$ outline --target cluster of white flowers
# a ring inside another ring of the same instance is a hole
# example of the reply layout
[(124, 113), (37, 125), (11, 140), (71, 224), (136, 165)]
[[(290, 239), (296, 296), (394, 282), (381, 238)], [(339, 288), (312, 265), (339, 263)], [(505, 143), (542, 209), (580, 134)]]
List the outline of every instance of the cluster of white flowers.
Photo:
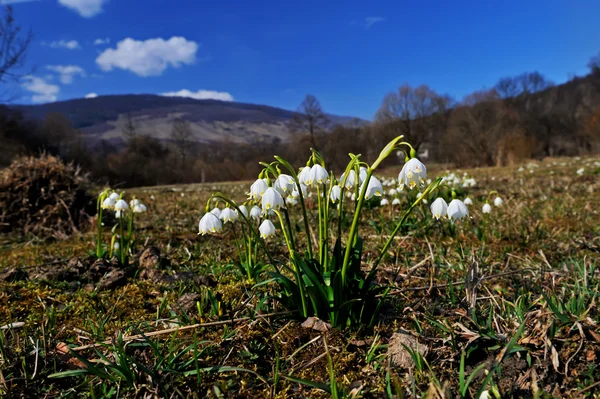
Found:
[(442, 218), (447, 218), (451, 220), (458, 220), (463, 218), (468, 217), (469, 213), (468, 209), (464, 202), (458, 199), (454, 199), (448, 204), (443, 198), (439, 197), (431, 203), (430, 209), (434, 218), (438, 220)]
[(115, 218), (121, 218), (126, 212), (130, 210), (136, 213), (143, 213), (147, 211), (147, 207), (139, 200), (135, 198), (131, 200), (129, 204), (123, 199), (122, 200), (122, 195), (117, 194), (116, 192), (112, 192), (109, 196), (105, 198), (101, 205), (101, 208), (115, 211)]
[(447, 175), (443, 177), (443, 183), (447, 185), (452, 187), (456, 187), (471, 188), (476, 186), (477, 184), (476, 180), (472, 177), (467, 176), (469, 175), (465, 171), (461, 177), (455, 173), (451, 173), (448, 171), (446, 171)]

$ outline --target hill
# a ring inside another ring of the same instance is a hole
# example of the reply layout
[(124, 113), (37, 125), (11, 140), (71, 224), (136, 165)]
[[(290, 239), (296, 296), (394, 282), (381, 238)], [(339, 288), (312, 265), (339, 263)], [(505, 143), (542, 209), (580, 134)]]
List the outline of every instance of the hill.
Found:
[[(26, 119), (42, 119), (49, 113), (61, 113), (69, 119), (73, 127), (83, 132), (91, 142), (101, 139), (116, 143), (122, 142), (124, 126), (130, 116), (139, 133), (148, 135), (163, 140), (169, 140), (173, 122), (177, 117), (189, 121), (194, 142), (223, 142), (242, 143), (267, 142), (286, 142), (291, 136), (286, 124), (294, 117), (295, 112), (270, 106), (212, 100), (199, 100), (181, 97), (168, 97), (156, 95), (109, 95), (86, 99), (78, 99), (38, 105), (21, 105), (14, 107), (22, 111)], [(348, 124), (358, 119), (344, 116), (328, 115), (331, 126)]]

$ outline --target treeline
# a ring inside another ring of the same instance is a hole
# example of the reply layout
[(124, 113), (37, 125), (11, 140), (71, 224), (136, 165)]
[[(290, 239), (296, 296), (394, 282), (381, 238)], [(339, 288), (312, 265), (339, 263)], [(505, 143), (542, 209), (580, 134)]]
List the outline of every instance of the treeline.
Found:
[[(95, 141), (71, 127), (68, 119), (63, 114), (49, 113), (42, 121), (26, 121), (19, 112), (6, 107), (0, 108), (0, 166), (7, 166), (15, 155), (47, 152), (78, 164), (97, 181), (117, 186), (131, 186), (254, 179), (261, 168), (258, 161), (271, 161), (274, 154), (281, 155), (298, 167), (305, 162), (311, 147), (318, 149), (330, 163), (331, 168), (340, 173), (348, 161), (348, 153), (361, 153), (366, 161), (373, 161), (382, 147), (395, 136), (402, 135), (430, 162), (469, 166), (511, 165), (525, 159), (549, 156), (589, 154), (600, 151), (600, 58), (590, 61), (590, 75), (556, 86), (538, 73), (529, 73), (500, 80), (494, 88), (473, 93), (458, 102), (423, 85), (416, 87), (405, 85), (385, 96), (372, 124), (358, 120), (346, 125), (332, 127), (316, 98), (308, 95), (288, 125), (294, 137), (290, 142), (273, 141), (201, 143), (195, 142), (189, 121), (174, 119), (168, 141), (160, 141), (137, 130), (134, 120), (129, 117), (122, 132), (126, 143), (117, 146), (105, 141)], [(404, 154), (388, 159), (388, 164), (403, 162)]]

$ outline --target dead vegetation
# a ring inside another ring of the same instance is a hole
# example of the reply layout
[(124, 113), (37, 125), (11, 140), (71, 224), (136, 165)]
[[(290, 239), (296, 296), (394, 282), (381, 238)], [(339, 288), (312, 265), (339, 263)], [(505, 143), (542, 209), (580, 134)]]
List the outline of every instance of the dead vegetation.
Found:
[(73, 164), (66, 164), (58, 158), (47, 154), (43, 154), (39, 157), (22, 157), (14, 160), (10, 166), (0, 171), (0, 232), (18, 231), (26, 235), (31, 235), (43, 238), (51, 237), (61, 239), (65, 239), (84, 228), (90, 214), (94, 213), (94, 199), (86, 192), (89, 188), (89, 182), (86, 176)]

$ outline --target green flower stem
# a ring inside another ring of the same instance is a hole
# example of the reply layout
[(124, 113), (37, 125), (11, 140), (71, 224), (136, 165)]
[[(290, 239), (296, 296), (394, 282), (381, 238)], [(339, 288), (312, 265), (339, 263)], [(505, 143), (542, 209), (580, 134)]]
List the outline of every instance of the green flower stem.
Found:
[(120, 246), (119, 251), (121, 263), (124, 267), (125, 265), (125, 255), (124, 257), (125, 251), (124, 245), (123, 228), (123, 210), (121, 213), (121, 217), (119, 218), (120, 232), (119, 241), (120, 239)]
[[(367, 176), (363, 184), (364, 184), (359, 196), (358, 202), (355, 209), (354, 214), (352, 225), (349, 233), (345, 251), (344, 259), (342, 267), (342, 287), (345, 287), (346, 279), (347, 268), (349, 263), (350, 255), (351, 251), (354, 246), (355, 242), (355, 238), (357, 234), (360, 217), (360, 214), (366, 192), (373, 171), (370, 167), (367, 170)], [(358, 174), (357, 179), (358, 181)]]
[(319, 232), (318, 230), (319, 236), (319, 263), (323, 268), (323, 228), (322, 205), (322, 197), (321, 199), (319, 184), (316, 185), (316, 186), (318, 202), (318, 222)]
[(97, 229), (96, 252), (96, 257), (99, 258), (102, 256), (102, 218), (103, 212), (102, 203), (104, 200), (104, 195), (99, 195), (97, 203)]
[(392, 242), (393, 242), (394, 238), (406, 221), (412, 210), (420, 204), (423, 199), (440, 184), (442, 179), (439, 178), (431, 184), (423, 193), (409, 208), (405, 213), (386, 242), (379, 255), (376, 261), (370, 271), (368, 275), (366, 280), (369, 281), (374, 275), (378, 266), (379, 265)]
[(296, 262), (296, 258), (294, 249), (290, 246), (290, 242), (286, 230), (284, 226), (283, 219), (279, 211), (275, 211), (280, 221), (280, 222), (286, 243), (287, 244), (289, 253), (297, 283), (300, 293), (302, 304), (302, 316), (305, 317), (308, 315), (305, 293), (304, 292), (304, 283), (300, 274), (300, 271), (298, 267)]

